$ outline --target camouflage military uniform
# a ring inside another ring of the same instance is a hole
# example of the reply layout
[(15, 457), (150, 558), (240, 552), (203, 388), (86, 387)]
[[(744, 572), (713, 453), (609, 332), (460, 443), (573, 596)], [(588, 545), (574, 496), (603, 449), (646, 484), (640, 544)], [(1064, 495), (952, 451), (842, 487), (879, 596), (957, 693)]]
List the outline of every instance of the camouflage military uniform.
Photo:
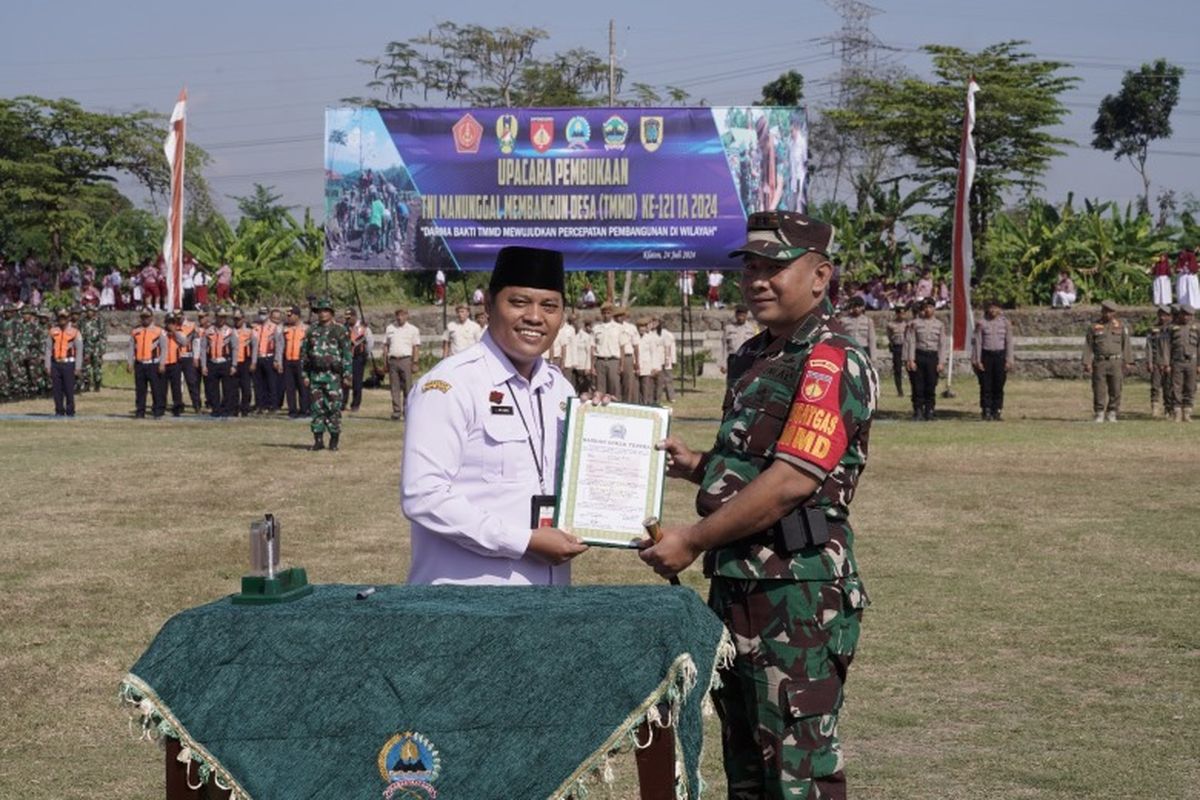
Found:
[(89, 313), (84, 316), (80, 324), (80, 328), (84, 341), (85, 365), (83, 375), (83, 391), (99, 391), (102, 385), (103, 373), (103, 360), (106, 349), (106, 331), (104, 321), (99, 315), (93, 316)]
[(12, 385), (11, 368), (13, 341), (8, 318), (10, 308), (6, 305), (4, 309), (4, 319), (0, 319), (0, 402), (6, 402), (12, 400)]
[(311, 390), (312, 433), (317, 434), (328, 432), (334, 435), (340, 434), (342, 404), (341, 385), (344, 378), (350, 376), (351, 364), (350, 341), (345, 327), (332, 322), (315, 324), (310, 327), (301, 345), (301, 358)]
[(771, 528), (705, 554), (705, 572), (713, 578), (709, 603), (733, 633), (738, 656), (714, 696), (723, 724), (724, 759), (731, 798), (844, 798), (843, 760), (836, 729), (846, 673), (854, 655), (862, 613), (868, 602), (853, 553), (853, 532), (847, 520), (858, 477), (866, 462), (869, 425), (877, 402), (878, 378), (866, 354), (833, 317), (832, 306), (825, 300), (789, 336), (772, 339), (766, 331), (747, 342), (731, 360), (721, 426), (713, 449), (704, 456), (697, 511), (708, 516), (779, 458), (787, 461), (819, 482), (819, 487), (804, 505), (824, 510), (831, 540), (787, 553)]

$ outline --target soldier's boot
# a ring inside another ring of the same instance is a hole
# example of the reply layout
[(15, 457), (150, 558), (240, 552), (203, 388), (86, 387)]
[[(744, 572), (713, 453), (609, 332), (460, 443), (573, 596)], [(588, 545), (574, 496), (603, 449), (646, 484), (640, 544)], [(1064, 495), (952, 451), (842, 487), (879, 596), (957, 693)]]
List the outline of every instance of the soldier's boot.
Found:
[(329, 451), (337, 451), (340, 437), (340, 433), (336, 432), (330, 433)]
[(1153, 419), (1158, 419), (1163, 417), (1163, 413), (1161, 405), (1156, 401), (1151, 401), (1151, 415)]
[(1174, 422), (1183, 422), (1183, 408), (1177, 408), (1173, 410), (1172, 418)]
[(324, 437), (324, 433), (314, 433), (314, 443), (311, 449), (313, 451), (317, 451), (325, 449)]
[(1192, 419), (1193, 411), (1193, 407), (1189, 406), (1182, 407), (1182, 421), (1191, 423)]

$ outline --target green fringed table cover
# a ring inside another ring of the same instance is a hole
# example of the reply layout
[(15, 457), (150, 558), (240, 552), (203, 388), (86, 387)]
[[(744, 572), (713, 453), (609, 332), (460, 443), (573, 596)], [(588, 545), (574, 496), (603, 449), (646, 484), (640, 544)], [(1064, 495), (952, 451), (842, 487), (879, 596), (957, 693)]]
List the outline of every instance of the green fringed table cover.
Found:
[(641, 721), (675, 725), (677, 754), (685, 767), (676, 790), (683, 797), (699, 796), (703, 698), (730, 646), (722, 624), (691, 589), (665, 586), (535, 587), (386, 586), (360, 601), (353, 586), (326, 585), (301, 600), (273, 606), (235, 605), (227, 598), (180, 613), (167, 622), (120, 689), (148, 733), (178, 737), (197, 781), (210, 779), (244, 800), (407, 797), (480, 798), (553, 798), (586, 794), (591, 774), (604, 767), (609, 753), (629, 748)]

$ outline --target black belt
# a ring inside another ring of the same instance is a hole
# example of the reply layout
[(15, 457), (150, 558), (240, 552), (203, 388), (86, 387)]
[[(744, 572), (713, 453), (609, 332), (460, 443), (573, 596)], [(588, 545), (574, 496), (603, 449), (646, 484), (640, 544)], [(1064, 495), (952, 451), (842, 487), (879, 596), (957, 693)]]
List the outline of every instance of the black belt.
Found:
[(601, 357), (597, 356), (596, 359), (598, 361), (605, 361), (618, 360), (619, 357)]
[(918, 349), (914, 351), (916, 355), (931, 355), (938, 358), (938, 351), (932, 350)]
[(1122, 357), (1119, 355), (1099, 355), (1095, 357), (1100, 360), (1109, 360), (1116, 359)]
[(1003, 349), (982, 349), (982, 354), (1003, 355), (1007, 355), (1007, 350)]

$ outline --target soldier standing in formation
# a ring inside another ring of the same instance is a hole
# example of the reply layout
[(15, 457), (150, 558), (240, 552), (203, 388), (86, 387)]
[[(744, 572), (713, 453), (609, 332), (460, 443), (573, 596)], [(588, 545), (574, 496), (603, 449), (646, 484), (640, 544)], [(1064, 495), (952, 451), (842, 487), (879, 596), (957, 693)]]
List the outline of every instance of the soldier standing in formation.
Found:
[(65, 310), (58, 310), (57, 315), (57, 324), (51, 328), (45, 345), (44, 358), (45, 371), (50, 376), (56, 416), (75, 417), (75, 381), (82, 376), (84, 365), (84, 349), (82, 333), (69, 321), (69, 313)]
[(145, 307), (139, 314), (140, 323), (131, 332), (127, 369), (134, 372), (135, 386), (135, 418), (146, 418), (147, 389), (151, 393), (151, 410), (154, 418), (161, 418), (165, 412), (165, 388), (163, 377), (165, 368), (162, 362), (166, 348), (166, 332), (154, 323), (153, 312)]
[(1083, 356), (1083, 372), (1092, 376), (1094, 422), (1118, 422), (1124, 374), (1132, 365), (1132, 353), (1129, 330), (1116, 316), (1117, 307), (1111, 300), (1101, 302), (1101, 315), (1099, 321), (1090, 326), (1085, 337)]
[(936, 301), (930, 296), (919, 303), (919, 317), (910, 322), (906, 330), (905, 348), (904, 355), (910, 378), (913, 411), (912, 420), (935, 420), (936, 392), (939, 377), (944, 373), (944, 363), (949, 354), (949, 342), (944, 324), (934, 316)]
[(1151, 388), (1151, 418), (1161, 418), (1165, 415), (1173, 417), (1174, 407), (1172, 400), (1173, 393), (1170, 375), (1171, 360), (1170, 356), (1172, 312), (1167, 305), (1159, 305), (1156, 309), (1157, 319), (1147, 332), (1146, 341), (1147, 364)]
[(1180, 304), (1179, 321), (1170, 328), (1170, 346), (1172, 391), (1174, 408), (1173, 419), (1177, 422), (1188, 422), (1192, 421), (1197, 381), (1197, 371), (1200, 367), (1200, 325), (1194, 321), (1195, 308), (1188, 304)]
[(976, 323), (972, 347), (972, 365), (979, 379), (981, 418), (985, 421), (1001, 421), (1004, 402), (1004, 391), (1007, 375), (1013, 366), (1014, 341), (1010, 321), (1003, 315), (998, 301), (990, 300), (985, 305), (984, 318)]
[(700, 484), (695, 505), (704, 519), (688, 527), (664, 528), (659, 543), (643, 542), (641, 557), (662, 576), (674, 576), (703, 554), (705, 574), (711, 578), (709, 605), (731, 631), (737, 652), (713, 697), (721, 720), (725, 770), (730, 798), (845, 798), (846, 781), (837, 725), (848, 670), (854, 658), (867, 599), (853, 550), (854, 534), (848, 522), (850, 504), (867, 457), (869, 432), (878, 397), (878, 379), (866, 353), (838, 324), (826, 294), (834, 270), (827, 253), (833, 242), (833, 227), (796, 212), (753, 213), (748, 222), (748, 240), (743, 246), (742, 291), (765, 331), (744, 344), (730, 366), (723, 417), (714, 445), (706, 454), (693, 451), (672, 435), (661, 445), (668, 453), (668, 474)]
[(903, 397), (904, 345), (905, 334), (909, 323), (906, 315), (907, 307), (902, 303), (898, 303), (894, 309), (894, 317), (885, 326), (892, 358), (892, 372), (898, 398)]
[(311, 409), (309, 387), (305, 384), (303, 363), (301, 357), (303, 342), (309, 328), (301, 319), (302, 312), (299, 307), (293, 306), (288, 311), (283, 330), (283, 392), (287, 402), (288, 417), (293, 419), (310, 415)]
[(227, 417), (234, 413), (234, 401), (230, 393), (229, 369), (235, 338), (233, 329), (225, 323), (229, 311), (223, 307), (218, 307), (214, 313), (214, 323), (206, 330), (202, 339), (200, 356), (201, 372), (205, 382), (207, 400), (213, 417)]
[(312, 431), (314, 439), (312, 451), (325, 450), (324, 433), (330, 433), (329, 450), (339, 450), (343, 388), (349, 386), (351, 379), (351, 346), (346, 327), (333, 323), (334, 309), (330, 299), (323, 298), (316, 301), (311, 308), (318, 314), (318, 322), (310, 328), (303, 339), (301, 357), (305, 371), (304, 382), (311, 392)]
[(722, 374), (727, 374), (730, 363), (743, 344), (757, 334), (758, 330), (756, 326), (748, 320), (748, 307), (739, 303), (735, 308), (735, 321), (725, 324), (722, 334), (722, 354), (719, 369)]
[(391, 420), (403, 419), (408, 390), (412, 384), (413, 374), (419, 362), (420, 355), (421, 335), (419, 329), (409, 321), (409, 312), (403, 308), (395, 310), (395, 322), (385, 328), (384, 356), (388, 369), (392, 409)]
[(107, 335), (105, 322), (99, 315), (96, 307), (90, 306), (85, 309), (84, 317), (79, 327), (83, 340), (85, 359), (81, 391), (100, 392), (103, 378), (103, 359), (106, 351)]
[(636, 351), (636, 346), (639, 336), (637, 327), (629, 321), (627, 309), (618, 307), (613, 313), (615, 323), (621, 329), (620, 396), (623, 402), (636, 403), (640, 394), (637, 374)]
[(869, 316), (865, 312), (865, 300), (860, 296), (853, 296), (848, 303), (848, 313), (838, 318), (848, 334), (858, 342), (868, 354), (873, 364), (877, 354), (876, 332), (874, 324)]
[(623, 355), (622, 340), (624, 335), (621, 326), (613, 320), (613, 305), (606, 302), (601, 307), (601, 322), (593, 327), (595, 343), (595, 388), (598, 393), (617, 397), (621, 396), (621, 379)]

